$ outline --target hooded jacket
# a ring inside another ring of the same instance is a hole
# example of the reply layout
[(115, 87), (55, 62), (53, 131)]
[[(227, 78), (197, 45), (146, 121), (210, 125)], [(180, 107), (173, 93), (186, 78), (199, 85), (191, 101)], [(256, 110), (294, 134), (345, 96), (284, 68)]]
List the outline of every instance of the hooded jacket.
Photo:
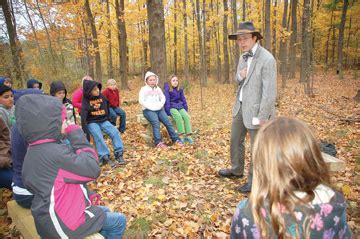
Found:
[(65, 95), (62, 102), (66, 109), (66, 121), (67, 119), (68, 123), (72, 123), (76, 124), (76, 117), (74, 107), (72, 103), (67, 97), (67, 91), (63, 82), (61, 81), (55, 81), (51, 83), (50, 88), (50, 95), (55, 96), (56, 93), (62, 90), (66, 91), (65, 92)]
[[(296, 235), (296, 227), (299, 227), (299, 238), (311, 238), (315, 239), (320, 238), (341, 238), (348, 239), (352, 238), (350, 229), (346, 220), (346, 202), (343, 196), (338, 192), (320, 185), (314, 192), (315, 194), (315, 199), (310, 205), (295, 205), (293, 210), (297, 220), (290, 216), (286, 209), (281, 209), (287, 228), (287, 233), (289, 238), (298, 238)], [(231, 226), (231, 233), (230, 238), (246, 238), (250, 239), (255, 238), (262, 238), (257, 228), (251, 211), (251, 207), (247, 198), (246, 200), (241, 201), (236, 209)], [(269, 213), (269, 209), (265, 207), (262, 208), (262, 213), (269, 223), (271, 223), (271, 217)], [(270, 238), (279, 238), (272, 233), (271, 227), (269, 227)], [(329, 199), (323, 200), (329, 195), (333, 195)]]
[(27, 82), (27, 88), (33, 88), (34, 84), (39, 84), (39, 89), (42, 89), (42, 83), (39, 81), (35, 79), (29, 79)]
[[(160, 87), (158, 87), (158, 76), (152, 72), (148, 71), (145, 75), (145, 86), (144, 86), (140, 89), (139, 96), (139, 102), (142, 106), (143, 110), (147, 109), (153, 111), (158, 111), (162, 109), (165, 103), (165, 97)], [(156, 78), (156, 86), (153, 88), (148, 85), (146, 81), (146, 79), (151, 76), (155, 76)]]
[[(23, 195), (33, 195), (27, 190), (26, 190), (22, 180), (22, 171), (24, 159), (26, 154), (28, 145), (25, 141), (17, 128), (16, 123), (11, 130), (11, 148), (12, 154), (11, 154), (13, 170), (14, 171), (12, 189), (14, 194)], [(43, 91), (36, 89), (21, 89), (16, 92), (14, 96), (14, 100), (15, 104), (19, 98), (25, 95), (38, 94), (43, 94)]]
[(95, 180), (100, 174), (100, 168), (97, 161), (96, 153), (84, 136), (80, 128), (74, 124), (64, 129), (72, 146), (59, 143), (62, 121), (62, 103), (54, 97), (42, 95), (25, 95), (18, 100), (16, 108), (17, 126), (20, 133), (29, 145), (24, 162), (22, 176), (24, 185), (34, 196), (31, 208), (37, 231), (42, 238), (81, 238), (101, 230), (106, 216), (100, 207), (92, 206), (85, 183)]
[(184, 109), (188, 112), (188, 108), (185, 96), (184, 95), (183, 89), (179, 88), (179, 86), (175, 88), (171, 89), (173, 90), (171, 92), (170, 89), (169, 83), (165, 83), (164, 86), (164, 92), (166, 99), (165, 106), (165, 110), (168, 115), (171, 116), (170, 109), (173, 108), (178, 109), (176, 110)]
[(101, 123), (109, 120), (109, 105), (107, 99), (100, 93), (99, 96), (92, 96), (91, 93), (92, 89), (96, 86), (98, 86), (100, 92), (102, 85), (95, 81), (84, 80), (83, 85), (83, 97), (82, 104), (81, 117), (82, 127), (85, 133), (88, 133), (87, 124), (92, 123)]

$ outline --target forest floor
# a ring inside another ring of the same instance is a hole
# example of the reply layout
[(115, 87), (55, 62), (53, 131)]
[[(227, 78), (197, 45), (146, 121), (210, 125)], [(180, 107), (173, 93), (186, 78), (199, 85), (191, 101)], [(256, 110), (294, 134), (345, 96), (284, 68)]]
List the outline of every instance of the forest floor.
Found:
[[(203, 88), (203, 100), (201, 100), (199, 82), (191, 82), (186, 92), (193, 128), (196, 133), (194, 136), (195, 144), (182, 147), (171, 146), (166, 150), (155, 149), (146, 145), (140, 135), (145, 131), (144, 127), (136, 122), (136, 115), (142, 111), (139, 103), (121, 107), (127, 112), (127, 130), (122, 136), (125, 147), (125, 159), (131, 162), (127, 165), (113, 170), (104, 166), (101, 176), (90, 186), (102, 195), (102, 203), (126, 215), (128, 222), (125, 238), (141, 238), (145, 237), (158, 238), (228, 238), (232, 216), (238, 202), (246, 197), (233, 189), (244, 183), (246, 179), (225, 179), (217, 176), (217, 170), (230, 166), (229, 153), (229, 144), (231, 120), (231, 111), (235, 95), (235, 85), (220, 85), (210, 81), (207, 88)], [(304, 95), (303, 85), (296, 80), (288, 81), (286, 89), (281, 89), (279, 83), (277, 107), (278, 115), (298, 118), (308, 123), (319, 140), (335, 143), (338, 157), (346, 162), (346, 169), (332, 176), (334, 186), (343, 192), (348, 203), (348, 221), (354, 235), (360, 235), (360, 123), (349, 120), (360, 117), (360, 104), (352, 100), (360, 88), (360, 81), (354, 74), (348, 75), (341, 81), (333, 75), (325, 75), (321, 73), (315, 77), (314, 96), (310, 98)], [(3, 190), (0, 202), (0, 238), (18, 238), (14, 233), (13, 226), (6, 213), (6, 201), (10, 200), (11, 193)], [(121, 92), (122, 101), (137, 100), (139, 90), (143, 83), (143, 79), (135, 78), (129, 81), (131, 91)], [(249, 151), (245, 154), (249, 159)], [(248, 142), (245, 148), (249, 149)]]

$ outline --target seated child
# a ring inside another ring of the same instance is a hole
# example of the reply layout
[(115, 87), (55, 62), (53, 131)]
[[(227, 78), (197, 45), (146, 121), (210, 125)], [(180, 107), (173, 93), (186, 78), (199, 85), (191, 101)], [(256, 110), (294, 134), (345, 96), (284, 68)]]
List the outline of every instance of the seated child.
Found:
[(168, 132), (173, 143), (182, 144), (171, 122), (165, 112), (163, 108), (165, 103), (165, 97), (162, 91), (158, 85), (158, 76), (152, 72), (148, 71), (145, 75), (145, 86), (142, 87), (139, 93), (139, 102), (142, 106), (143, 112), (144, 117), (149, 121), (152, 126), (155, 146), (159, 148), (165, 148), (167, 147), (162, 141), (160, 129), (160, 121), (164, 124)]
[(190, 117), (188, 113), (188, 108), (185, 96), (183, 90), (179, 87), (179, 83), (178, 79), (176, 75), (171, 75), (169, 78), (169, 82), (164, 84), (164, 92), (166, 99), (165, 106), (165, 110), (167, 115), (171, 116), (175, 121), (179, 137), (182, 142), (187, 142), (191, 144), (193, 143), (193, 139), (191, 138), (192, 132)]
[(11, 185), (13, 174), (12, 163), (11, 158), (10, 137), (10, 131), (8, 126), (7, 126), (2, 118), (0, 118), (0, 188), (6, 188), (11, 190)]
[(308, 126), (297, 120), (283, 117), (279, 117), (267, 123), (260, 128), (254, 143), (253, 154), (253, 181), (250, 197), (240, 202), (233, 217), (231, 228), (231, 238), (351, 238), (351, 232), (346, 221), (346, 202), (343, 196), (331, 186), (328, 168), (321, 154), (318, 144)]
[[(20, 98), (16, 105), (17, 126), (20, 133), (29, 145), (23, 165), (23, 182), (25, 186), (34, 196), (31, 208), (37, 231), (42, 238), (83, 238), (96, 232), (100, 233), (107, 238), (122, 238), (126, 225), (126, 219), (124, 215), (119, 213), (111, 213), (108, 208), (93, 205), (94, 197), (99, 199), (99, 194), (91, 194), (85, 183), (95, 180), (100, 174), (101, 170), (97, 161), (97, 155), (84, 136), (82, 130), (76, 125), (67, 125), (65, 120), (62, 124), (63, 106), (59, 100), (51, 96), (39, 95), (25, 95)], [(67, 135), (72, 147), (59, 142), (62, 133)]]
[[(100, 160), (100, 165), (106, 164), (110, 164), (111, 167), (116, 166), (117, 162), (120, 164), (127, 164), (123, 157), (123, 144), (118, 131), (109, 121), (109, 107), (107, 99), (100, 93), (101, 88), (101, 84), (95, 81), (84, 80), (83, 86), (84, 96), (82, 102), (81, 119), (83, 130), (93, 136), (96, 147)], [(114, 157), (116, 162), (110, 160), (110, 152), (103, 137), (102, 132), (104, 132), (109, 135), (112, 141), (114, 150)]]
[(119, 128), (118, 128), (121, 133), (124, 133), (126, 129), (126, 115), (125, 111), (120, 108), (120, 102), (119, 91), (117, 88), (116, 81), (113, 79), (109, 79), (107, 82), (107, 86), (105, 90), (102, 92), (104, 96), (108, 99), (110, 107), (109, 109), (110, 111), (110, 122), (114, 125), (116, 125), (116, 122), (117, 114), (120, 118), (120, 123)]
[[(22, 136), (17, 128), (17, 123), (15, 123), (11, 130), (11, 149), (12, 163), (14, 174), (12, 180), (12, 185), (13, 197), (17, 204), (25, 208), (30, 208), (34, 195), (27, 190), (24, 185), (22, 179), (22, 171), (24, 159), (27, 151), (28, 145)], [(16, 92), (14, 96), (14, 100), (15, 104), (20, 97), (31, 94), (43, 94), (43, 91), (36, 89), (21, 89)]]
[(55, 81), (51, 83), (50, 88), (50, 95), (54, 96), (61, 100), (66, 109), (66, 119), (68, 124), (76, 124), (76, 119), (74, 107), (72, 104), (72, 103), (67, 97), (67, 91), (62, 81)]
[(42, 83), (39, 81), (35, 79), (29, 79), (27, 82), (27, 88), (31, 88), (42, 89)]
[(12, 80), (10, 78), (6, 77), (0, 77), (0, 85), (5, 85), (11, 88), (12, 88)]
[(6, 126), (10, 129), (15, 122), (15, 118), (14, 111), (15, 110), (14, 103), (13, 92), (11, 88), (5, 85), (0, 85), (0, 117), (4, 122)]

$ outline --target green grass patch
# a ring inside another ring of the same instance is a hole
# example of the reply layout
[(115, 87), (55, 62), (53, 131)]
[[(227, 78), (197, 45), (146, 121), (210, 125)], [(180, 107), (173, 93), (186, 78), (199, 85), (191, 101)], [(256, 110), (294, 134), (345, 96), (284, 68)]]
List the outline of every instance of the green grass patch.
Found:
[(194, 153), (195, 158), (199, 159), (203, 159), (207, 157), (208, 155), (207, 151), (199, 149), (195, 152), (195, 155)]
[(125, 232), (124, 238), (134, 238), (139, 239), (148, 238), (147, 234), (150, 232), (151, 228), (151, 222), (147, 220), (147, 219), (143, 217), (139, 217), (134, 220), (129, 227)]
[(343, 137), (347, 135), (348, 133), (348, 131), (346, 130), (340, 130), (336, 132), (336, 135), (339, 137)]
[(147, 178), (144, 181), (145, 184), (151, 184), (157, 187), (161, 187), (160, 188), (166, 185), (165, 184), (162, 180), (162, 177), (155, 176), (151, 176)]
[(177, 169), (183, 173), (185, 174), (187, 172), (188, 168), (188, 164), (186, 162), (182, 161), (177, 164)]

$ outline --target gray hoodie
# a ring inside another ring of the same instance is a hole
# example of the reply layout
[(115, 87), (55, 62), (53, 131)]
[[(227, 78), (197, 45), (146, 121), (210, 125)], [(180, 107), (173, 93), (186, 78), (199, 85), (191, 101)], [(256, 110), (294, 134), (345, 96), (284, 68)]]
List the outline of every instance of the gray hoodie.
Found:
[(75, 125), (67, 127), (66, 132), (72, 147), (60, 143), (63, 106), (57, 98), (43, 95), (25, 95), (18, 100), (15, 112), (17, 119), (17, 126), (21, 135), (30, 144), (24, 160), (22, 175), (24, 185), (34, 196), (31, 209), (39, 235), (43, 238), (82, 238), (100, 230), (104, 223), (105, 215), (101, 208), (92, 205), (90, 201), (86, 183), (94, 180), (99, 176), (100, 172), (95, 151), (85, 138), (81, 129)]

